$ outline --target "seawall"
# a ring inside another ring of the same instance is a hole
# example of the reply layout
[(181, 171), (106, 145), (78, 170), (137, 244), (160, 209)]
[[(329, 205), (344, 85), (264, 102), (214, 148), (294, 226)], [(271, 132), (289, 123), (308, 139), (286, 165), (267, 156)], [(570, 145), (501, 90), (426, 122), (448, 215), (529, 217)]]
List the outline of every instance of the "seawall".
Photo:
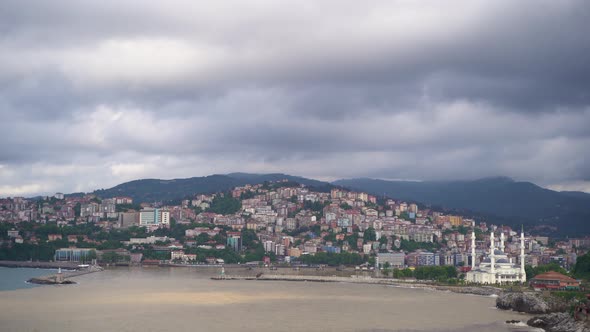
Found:
[(31, 261), (10, 261), (0, 260), (0, 267), (23, 268), (35, 268), (52, 269), (56, 269), (60, 268), (65, 269), (78, 269), (78, 263), (72, 262), (53, 262)]

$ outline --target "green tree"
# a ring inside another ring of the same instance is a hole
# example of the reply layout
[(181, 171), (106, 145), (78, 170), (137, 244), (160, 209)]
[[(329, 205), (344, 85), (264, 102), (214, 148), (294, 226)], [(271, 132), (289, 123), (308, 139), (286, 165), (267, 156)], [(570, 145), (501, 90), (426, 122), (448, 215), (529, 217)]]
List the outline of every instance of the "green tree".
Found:
[(417, 242), (409, 240), (401, 239), (400, 244), (401, 242), (400, 249), (407, 252), (412, 252), (419, 249), (422, 249), (430, 251), (440, 248), (440, 245), (436, 243), (428, 242)]
[(241, 233), (242, 239), (242, 245), (247, 248), (252, 248), (254, 247), (256, 242), (258, 242), (258, 238), (255, 232), (255, 231), (248, 229), (243, 229)]
[(347, 235), (345, 238), (345, 240), (349, 245), (352, 249), (358, 250), (357, 244), (358, 238), (358, 233), (356, 232), (351, 235)]
[(324, 240), (327, 241), (336, 242), (336, 234), (332, 232), (331, 231), (328, 235), (324, 236)]
[(340, 203), (340, 208), (345, 210), (349, 210), (353, 208), (352, 206), (351, 206), (347, 203), (342, 203), (341, 205)]
[(221, 195), (220, 194), (216, 195), (210, 205), (208, 211), (211, 212), (224, 215), (234, 214), (241, 210), (241, 201), (233, 198), (228, 192), (227, 194)]
[[(590, 252), (582, 256), (578, 257), (575, 265), (573, 269), (573, 274), (578, 278), (582, 278), (587, 280), (590, 279)], [(528, 279), (528, 274), (527, 277)]]
[(373, 227), (369, 227), (365, 230), (364, 235), (364, 241), (365, 243), (368, 241), (376, 241), (376, 232), (374, 228)]
[(108, 263), (114, 263), (118, 262), (121, 258), (119, 254), (115, 252), (107, 252), (102, 255), (102, 261)]
[(358, 265), (363, 263), (363, 258), (359, 254), (346, 252), (337, 254), (333, 253), (320, 252), (313, 255), (305, 255), (300, 257), (300, 262), (308, 264), (326, 264), (331, 266), (346, 265)]
[(554, 262), (549, 264), (539, 265), (536, 267), (528, 266), (530, 265), (525, 266), (525, 271), (527, 276), (527, 280), (532, 278), (537, 275), (543, 273), (550, 271), (553, 271), (561, 273), (568, 276), (568, 272), (556, 263)]
[(81, 214), (81, 203), (78, 202), (74, 207), (74, 212), (76, 217), (80, 216)]
[(95, 250), (92, 250), (87, 253), (87, 254), (82, 256), (81, 258), (81, 262), (84, 263), (91, 262), (92, 260), (97, 258), (97, 255)]
[(209, 235), (208, 234), (203, 232), (198, 235), (196, 239), (199, 244), (203, 244), (209, 241), (210, 239)]

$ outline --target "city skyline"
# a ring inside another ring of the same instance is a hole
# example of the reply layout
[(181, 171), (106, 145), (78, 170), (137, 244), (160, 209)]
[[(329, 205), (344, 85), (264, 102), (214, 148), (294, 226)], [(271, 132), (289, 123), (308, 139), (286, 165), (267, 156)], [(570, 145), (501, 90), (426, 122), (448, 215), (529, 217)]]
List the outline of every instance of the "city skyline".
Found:
[(104, 1), (100, 3), (7, 1), (0, 4), (0, 29), (5, 37), (0, 40), (0, 197), (90, 191), (141, 178), (173, 179), (235, 172), (292, 174), (326, 181), (357, 177), (414, 180), (455, 180), (505, 176), (557, 190), (590, 191), (590, 91), (590, 64), (584, 56), (590, 52), (590, 40), (583, 32), (589, 30), (590, 5), (583, 1), (461, 1), (452, 3), (373, 1), (365, 4), (351, 1), (300, 2), (296, 7), (281, 1), (223, 2), (196, 5), (192, 2), (124, 2)]

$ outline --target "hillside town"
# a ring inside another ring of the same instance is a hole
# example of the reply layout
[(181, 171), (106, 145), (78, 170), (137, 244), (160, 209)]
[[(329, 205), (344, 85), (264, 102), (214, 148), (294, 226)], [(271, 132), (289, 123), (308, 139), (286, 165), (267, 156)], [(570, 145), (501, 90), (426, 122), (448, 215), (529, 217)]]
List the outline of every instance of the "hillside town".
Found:
[(94, 195), (65, 195), (61, 193), (38, 199), (17, 197), (0, 199), (0, 260), (65, 261), (86, 263), (95, 260), (116, 264), (170, 264), (179, 265), (244, 263), (266, 265), (354, 266), (358, 269), (389, 268), (394, 276), (403, 276), (405, 270), (423, 266), (452, 266), (461, 274), (482, 264), (491, 247), (503, 249), (500, 258), (517, 266), (535, 267), (552, 263), (568, 271), (590, 246), (590, 238), (572, 238), (562, 241), (530, 234), (520, 235), (520, 229), (474, 221), (459, 215), (451, 215), (420, 207), (416, 204), (338, 188), (323, 192), (285, 180), (276, 182), (237, 187), (227, 193), (199, 194), (173, 204), (138, 202), (129, 197), (100, 198)]

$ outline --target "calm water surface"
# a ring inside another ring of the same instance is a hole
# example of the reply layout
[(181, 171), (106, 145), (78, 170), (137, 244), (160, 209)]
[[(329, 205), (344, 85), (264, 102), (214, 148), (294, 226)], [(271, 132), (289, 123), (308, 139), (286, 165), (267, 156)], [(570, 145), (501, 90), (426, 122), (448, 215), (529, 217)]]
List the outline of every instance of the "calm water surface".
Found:
[(505, 320), (527, 320), (529, 316), (494, 309), (494, 298), (415, 289), (404, 289), (387, 286), (338, 283), (285, 282), (263, 281), (213, 281), (208, 278), (218, 271), (192, 268), (127, 268), (109, 270), (78, 277), (76, 285), (48, 286), (0, 292), (0, 331), (7, 331), (189, 331), (479, 331), (532, 331), (526, 327), (506, 325)]
[(56, 270), (46, 269), (22, 268), (14, 268), (0, 267), (0, 291), (21, 289), (22, 288), (31, 288), (40, 286), (41, 285), (32, 284), (25, 282), (32, 278), (51, 274), (56, 272)]

